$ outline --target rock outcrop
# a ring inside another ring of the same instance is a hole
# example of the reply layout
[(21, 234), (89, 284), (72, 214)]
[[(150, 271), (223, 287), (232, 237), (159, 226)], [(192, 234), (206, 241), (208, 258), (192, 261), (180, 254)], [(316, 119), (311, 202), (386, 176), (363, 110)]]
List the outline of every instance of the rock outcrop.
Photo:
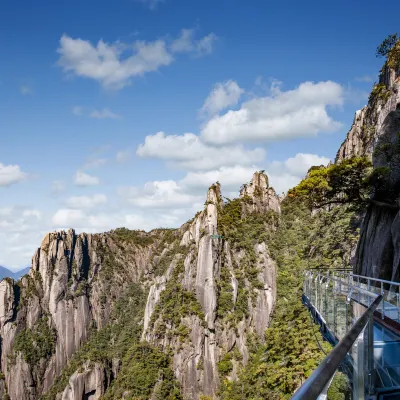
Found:
[[(151, 248), (143, 248), (136, 246), (120, 248), (113, 234), (77, 235), (72, 229), (67, 232), (59, 232), (47, 234), (32, 259), (32, 266), (28, 275), (24, 276), (18, 284), (8, 278), (0, 282), (0, 325), (1, 347), (1, 368), (5, 378), (5, 385), (11, 400), (28, 400), (38, 399), (41, 394), (48, 391), (73, 355), (87, 339), (89, 331), (93, 326), (101, 327), (106, 324), (112, 307), (121, 290), (127, 283), (137, 281), (146, 268), (151, 256)], [(121, 261), (114, 266), (124, 266), (110, 271), (110, 261), (105, 255), (105, 248)]]
[(248, 183), (243, 185), (240, 191), (240, 197), (244, 200), (243, 205), (243, 211), (246, 213), (265, 213), (271, 210), (280, 214), (280, 198), (272, 187), (270, 187), (268, 177), (262, 170), (254, 173), (252, 180)]
[(375, 191), (372, 196), (371, 203), (368, 207), (361, 228), (360, 237), (355, 255), (354, 268), (356, 273), (373, 277), (400, 281), (398, 231), (399, 227), (400, 183), (400, 70), (394, 70), (385, 64), (379, 78), (379, 83), (374, 86), (367, 106), (357, 112), (352, 126), (337, 154), (335, 163), (354, 156), (366, 156), (370, 158), (374, 167)]
[(105, 392), (110, 383), (110, 378), (107, 374), (107, 372), (104, 367), (97, 363), (92, 366), (87, 362), (81, 369), (80, 371), (76, 371), (70, 378), (67, 386), (61, 395), (60, 400), (79, 400), (83, 399), (92, 400), (98, 400)]
[[(205, 208), (184, 230), (181, 244), (188, 248), (186, 255), (182, 255), (182, 271), (173, 278), (172, 270), (178, 266), (172, 264), (163, 277), (155, 282), (150, 289), (145, 315), (145, 326), (143, 337), (148, 341), (166, 348), (171, 347), (174, 354), (173, 365), (175, 373), (181, 384), (186, 399), (199, 399), (201, 394), (214, 398), (217, 392), (220, 380), (226, 377), (217, 369), (220, 362), (236, 348), (240, 356), (242, 365), (248, 362), (247, 336), (253, 333), (262, 341), (273, 309), (276, 297), (276, 266), (269, 253), (265, 243), (256, 244), (253, 250), (255, 255), (254, 266), (259, 271), (256, 279), (256, 283), (240, 279), (241, 272), (240, 267), (245, 257), (245, 251), (234, 248), (218, 234), (218, 219), (223, 210), (219, 184), (215, 184), (209, 189)], [(203, 321), (199, 315), (189, 315), (181, 319), (181, 323), (188, 327), (189, 333), (187, 337), (178, 340), (171, 334), (177, 327), (167, 323), (167, 329), (162, 336), (156, 334), (163, 322), (159, 317), (152, 326), (146, 321), (150, 321), (164, 290), (168, 290), (165, 283), (174, 278), (183, 288), (194, 293), (204, 315)], [(253, 178), (254, 187), (242, 192), (242, 196), (247, 196), (252, 202), (252, 208), (246, 208), (246, 212), (265, 212), (272, 209), (279, 210), (279, 204), (275, 192), (268, 187), (267, 178), (264, 174), (256, 173)], [(224, 318), (233, 318), (233, 311), (238, 301), (238, 292), (242, 293), (246, 290), (254, 295), (246, 300), (249, 315), (244, 315), (231, 326)], [(225, 316), (219, 313), (223, 299), (232, 305), (232, 309), (227, 310)], [(239, 362), (232, 360), (232, 368), (227, 379), (234, 379)], [(258, 188), (262, 192), (259, 197)], [(227, 292), (223, 292), (223, 286)]]
[(340, 148), (337, 153), (335, 161), (337, 163), (347, 158), (354, 156), (362, 156), (366, 155), (372, 157), (374, 150), (379, 144), (380, 138), (385, 135), (387, 120), (390, 114), (398, 109), (400, 101), (400, 81), (399, 79), (400, 71), (396, 71), (390, 68), (385, 65), (382, 69), (379, 79), (379, 83), (374, 85), (367, 106), (356, 112), (352, 126)]

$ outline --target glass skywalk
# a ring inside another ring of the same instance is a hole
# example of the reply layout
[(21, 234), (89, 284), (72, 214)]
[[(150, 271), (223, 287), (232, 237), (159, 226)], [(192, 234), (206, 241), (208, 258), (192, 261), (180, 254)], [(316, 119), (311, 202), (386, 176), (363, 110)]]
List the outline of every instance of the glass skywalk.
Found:
[(303, 302), (309, 309), (316, 323), (320, 324), (320, 329), (325, 338), (334, 346), (348, 333), (379, 295), (383, 297), (368, 323), (358, 336), (341, 365), (340, 370), (349, 377), (353, 399), (400, 399), (400, 283), (369, 278), (353, 274), (349, 271), (339, 270), (309, 270), (305, 272)]

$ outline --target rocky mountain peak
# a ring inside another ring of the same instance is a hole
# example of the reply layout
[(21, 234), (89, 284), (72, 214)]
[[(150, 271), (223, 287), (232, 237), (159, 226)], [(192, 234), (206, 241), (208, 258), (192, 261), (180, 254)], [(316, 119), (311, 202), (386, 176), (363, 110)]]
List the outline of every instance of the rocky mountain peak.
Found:
[(209, 187), (207, 194), (207, 203), (212, 203), (216, 205), (219, 205), (222, 201), (221, 190), (221, 186), (219, 182), (216, 182)]
[(389, 67), (386, 62), (380, 72), (378, 83), (374, 84), (367, 105), (360, 110), (356, 111), (352, 126), (336, 155), (335, 162), (338, 163), (348, 158), (355, 156), (366, 156), (371, 158), (374, 151), (379, 144), (380, 138), (385, 134), (386, 126), (394, 116), (393, 113), (399, 112), (400, 102), (400, 69), (394, 69)]
[(248, 183), (243, 185), (240, 190), (240, 196), (244, 201), (244, 211), (248, 213), (255, 212), (260, 212), (258, 213), (266, 212), (270, 210), (280, 213), (280, 200), (274, 189), (269, 186), (269, 180), (267, 175), (262, 171), (258, 171), (253, 174), (252, 180)]

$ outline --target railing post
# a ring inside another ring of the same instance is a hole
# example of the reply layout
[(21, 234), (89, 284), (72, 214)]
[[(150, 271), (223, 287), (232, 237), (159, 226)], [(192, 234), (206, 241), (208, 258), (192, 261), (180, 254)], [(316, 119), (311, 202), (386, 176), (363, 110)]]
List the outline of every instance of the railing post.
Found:
[(384, 295), (383, 282), (381, 282), (381, 294), (383, 298), (382, 301), (382, 309), (381, 318), (384, 319), (385, 311), (385, 304)]
[(397, 293), (397, 303), (398, 317), (399, 322), (398, 320), (399, 323), (400, 321), (400, 286), (399, 288), (399, 293)]
[(374, 328), (373, 323), (374, 325), (373, 315), (371, 315), (369, 319), (368, 326), (367, 347), (367, 365), (368, 371), (367, 369), (368, 375), (368, 394), (372, 396), (375, 392), (375, 379), (374, 356)]

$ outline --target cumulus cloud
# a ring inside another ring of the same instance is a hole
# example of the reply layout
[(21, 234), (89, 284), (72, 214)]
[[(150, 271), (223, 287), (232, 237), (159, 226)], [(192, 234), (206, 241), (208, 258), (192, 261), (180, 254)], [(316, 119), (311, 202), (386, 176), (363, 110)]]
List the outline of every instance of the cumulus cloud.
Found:
[(78, 170), (75, 176), (75, 184), (78, 186), (92, 186), (97, 185), (100, 183), (99, 178), (88, 174)]
[(241, 185), (249, 181), (255, 171), (260, 170), (260, 167), (255, 165), (251, 166), (247, 166), (235, 165), (237, 166), (227, 167), (223, 166), (215, 170), (203, 172), (190, 172), (180, 181), (180, 185), (188, 191), (196, 191), (205, 194), (205, 191), (209, 186), (218, 181), (221, 183), (224, 196), (228, 192), (238, 192)]
[(277, 161), (269, 163), (266, 167), (266, 171), (270, 179), (269, 178), (271, 184), (278, 193), (285, 192), (299, 183), (305, 176), (310, 167), (315, 166), (326, 165), (330, 162), (329, 158), (313, 154), (298, 153), (293, 157), (291, 157), (282, 162), (277, 162)]
[(235, 81), (229, 80), (222, 83), (217, 83), (214, 87), (209, 95), (205, 101), (200, 111), (200, 116), (209, 116), (214, 115), (227, 108), (231, 106), (237, 105), (241, 96), (245, 92)]
[(96, 194), (92, 196), (75, 196), (71, 197), (66, 200), (66, 203), (69, 208), (76, 209), (82, 209), (80, 208), (87, 209), (93, 208), (106, 204), (107, 202), (107, 196), (103, 194)]
[(330, 162), (329, 158), (319, 156), (314, 154), (309, 154), (299, 153), (295, 156), (287, 159), (284, 164), (289, 173), (295, 174), (302, 177), (306, 174), (310, 167), (323, 165), (326, 166)]
[(217, 181), (221, 182), (223, 194), (228, 193), (232, 194), (237, 193), (241, 185), (249, 181), (255, 172), (264, 169), (268, 176), (270, 183), (278, 193), (285, 192), (299, 183), (304, 177), (311, 166), (327, 165), (331, 159), (313, 154), (298, 153), (293, 157), (291, 157), (281, 162), (276, 161), (272, 162), (249, 166), (237, 165), (229, 167), (224, 166), (214, 170), (210, 171), (190, 172), (181, 180), (178, 183), (181, 188), (189, 193), (204, 193), (209, 186)]
[(168, 208), (186, 206), (199, 201), (199, 197), (186, 192), (183, 189), (176, 181), (172, 180), (166, 181), (156, 181), (148, 182), (142, 187), (123, 187), (119, 188), (118, 193), (125, 201), (131, 205), (143, 208)]
[(239, 163), (242, 165), (251, 165), (255, 163), (263, 161), (265, 157), (265, 150), (261, 148), (249, 149), (245, 149), (242, 145), (230, 146), (226, 146), (218, 148), (214, 146), (205, 144), (197, 135), (191, 133), (187, 133), (183, 135), (167, 135), (163, 132), (159, 132), (154, 135), (150, 135), (146, 136), (144, 144), (138, 146), (137, 153), (140, 157), (155, 158), (161, 159), (166, 161), (173, 167), (186, 169), (203, 170), (208, 170), (217, 168), (223, 165), (227, 166)]
[(300, 84), (295, 90), (281, 91), (279, 87), (274, 86), (274, 92), (270, 96), (255, 98), (242, 104), (240, 109), (236, 111), (231, 110), (223, 115), (212, 118), (204, 127), (200, 136), (208, 143), (219, 145), (229, 144), (240, 141), (271, 141), (314, 136), (323, 132), (331, 132), (336, 130), (342, 125), (328, 116), (327, 106), (342, 105), (344, 97), (344, 91), (341, 85), (331, 81), (317, 83), (307, 82)]
[(18, 165), (5, 165), (1, 163), (0, 164), (0, 187), (7, 187), (13, 184), (15, 184), (27, 178), (27, 174), (22, 171), (20, 166)]
[[(93, 79), (99, 82), (103, 87), (111, 89), (120, 89), (130, 84), (133, 78), (142, 76), (147, 73), (156, 71), (161, 67), (170, 65), (174, 60), (173, 54), (180, 52), (193, 52), (199, 55), (210, 53), (212, 49), (212, 44), (216, 37), (211, 34), (199, 40), (194, 40), (192, 36), (183, 38), (180, 45), (174, 41), (170, 42), (165, 39), (159, 39), (151, 42), (138, 40), (131, 44), (126, 44), (119, 42), (109, 44), (101, 40), (95, 45), (86, 40), (79, 38), (75, 39), (63, 33), (58, 50), (59, 56), (58, 65), (69, 75)], [(182, 39), (182, 35), (188, 35), (183, 32), (178, 40)]]

